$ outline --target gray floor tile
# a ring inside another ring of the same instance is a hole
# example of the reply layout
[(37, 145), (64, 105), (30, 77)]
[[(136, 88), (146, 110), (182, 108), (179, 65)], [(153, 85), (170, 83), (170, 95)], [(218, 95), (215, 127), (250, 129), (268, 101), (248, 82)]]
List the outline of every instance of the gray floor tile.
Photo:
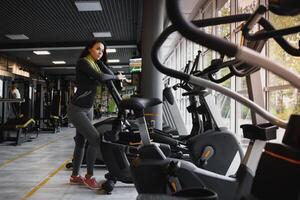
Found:
[[(59, 168), (66, 160), (71, 158), (74, 146), (74, 142), (73, 140), (75, 129), (73, 128), (63, 128), (59, 134), (49, 134), (43, 133), (39, 135), (39, 137), (31, 142), (26, 142), (19, 146), (13, 146), (6, 143), (0, 143), (0, 199), (6, 200), (21, 199), (29, 192), (43, 181), (49, 178), (47, 182), (31, 195), (28, 199), (39, 200), (77, 200), (87, 199), (91, 200), (96, 199), (110, 199), (114, 200), (118, 199), (127, 200), (132, 200), (136, 199), (137, 193), (133, 184), (129, 184), (117, 183), (112, 195), (107, 195), (99, 193), (99, 191), (93, 191), (83, 186), (73, 185), (68, 184), (68, 182), (71, 171), (64, 168), (50, 178), (49, 175)], [(107, 171), (102, 168), (95, 168), (95, 175), (99, 181), (104, 179), (104, 175)], [(82, 167), (82, 173), (84, 174), (86, 169)]]

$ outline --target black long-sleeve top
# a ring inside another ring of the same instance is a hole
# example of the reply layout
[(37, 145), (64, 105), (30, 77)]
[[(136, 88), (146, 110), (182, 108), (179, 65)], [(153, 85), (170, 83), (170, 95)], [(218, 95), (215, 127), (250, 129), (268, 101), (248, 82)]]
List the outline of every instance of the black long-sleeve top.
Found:
[(102, 73), (98, 64), (103, 64), (101, 61), (96, 62), (91, 60), (86, 57), (84, 58), (80, 58), (77, 63), (76, 68), (76, 76), (77, 90), (73, 97), (71, 101), (74, 105), (81, 107), (87, 108), (91, 108), (93, 105), (96, 93), (97, 84), (98, 86), (102, 81), (102, 77), (101, 75)]

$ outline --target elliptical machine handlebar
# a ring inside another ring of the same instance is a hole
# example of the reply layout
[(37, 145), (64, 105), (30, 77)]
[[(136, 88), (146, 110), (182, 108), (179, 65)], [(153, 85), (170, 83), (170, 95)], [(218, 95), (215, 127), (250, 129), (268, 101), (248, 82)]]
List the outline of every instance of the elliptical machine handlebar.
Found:
[[(297, 33), (300, 31), (300, 26), (296, 26), (277, 30), (262, 16), (268, 11), (266, 7), (262, 5), (260, 5), (250, 17), (242, 28), (242, 32), (244, 37), (249, 40), (263, 40), (267, 39), (272, 38), (288, 53), (291, 55), (296, 56), (300, 56), (300, 47), (296, 48), (291, 45), (282, 37), (280, 36)], [(254, 34), (250, 34), (250, 30), (253, 28), (256, 23), (259, 23), (266, 30), (263, 32), (258, 32)]]

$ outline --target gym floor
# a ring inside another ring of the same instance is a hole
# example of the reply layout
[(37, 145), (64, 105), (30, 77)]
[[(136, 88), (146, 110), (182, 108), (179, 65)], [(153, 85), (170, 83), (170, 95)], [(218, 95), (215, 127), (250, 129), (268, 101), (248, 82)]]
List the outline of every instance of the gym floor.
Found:
[[(73, 138), (75, 134), (75, 128), (63, 128), (60, 133), (52, 134), (41, 133), (37, 139), (35, 139), (31, 142), (26, 142), (18, 146), (9, 145), (8, 143), (0, 143), (0, 199), (5, 200), (21, 199), (50, 200), (57, 199), (61, 200), (94, 199), (132, 200), (136, 199), (137, 193), (133, 184), (129, 184), (117, 183), (112, 195), (101, 194), (101, 192), (91, 190), (83, 186), (69, 184), (69, 178), (71, 171), (65, 168), (65, 164), (71, 160), (74, 146)], [(95, 168), (95, 176), (98, 181), (104, 180), (104, 174), (107, 172), (105, 168)], [(82, 168), (81, 174), (85, 174), (85, 168)]]

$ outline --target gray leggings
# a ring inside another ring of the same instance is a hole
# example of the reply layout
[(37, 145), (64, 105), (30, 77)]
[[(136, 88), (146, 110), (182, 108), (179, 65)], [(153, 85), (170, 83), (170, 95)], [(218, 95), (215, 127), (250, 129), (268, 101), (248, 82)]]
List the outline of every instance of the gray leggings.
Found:
[(84, 151), (84, 147), (87, 139), (89, 144), (86, 153), (87, 175), (93, 175), (93, 170), (95, 161), (97, 156), (97, 152), (99, 152), (100, 144), (100, 137), (98, 132), (91, 122), (93, 119), (93, 108), (84, 108), (76, 106), (71, 103), (68, 107), (68, 117), (76, 129), (75, 143), (75, 147), (73, 157), (73, 170), (72, 175), (78, 175), (81, 165), (83, 159)]

